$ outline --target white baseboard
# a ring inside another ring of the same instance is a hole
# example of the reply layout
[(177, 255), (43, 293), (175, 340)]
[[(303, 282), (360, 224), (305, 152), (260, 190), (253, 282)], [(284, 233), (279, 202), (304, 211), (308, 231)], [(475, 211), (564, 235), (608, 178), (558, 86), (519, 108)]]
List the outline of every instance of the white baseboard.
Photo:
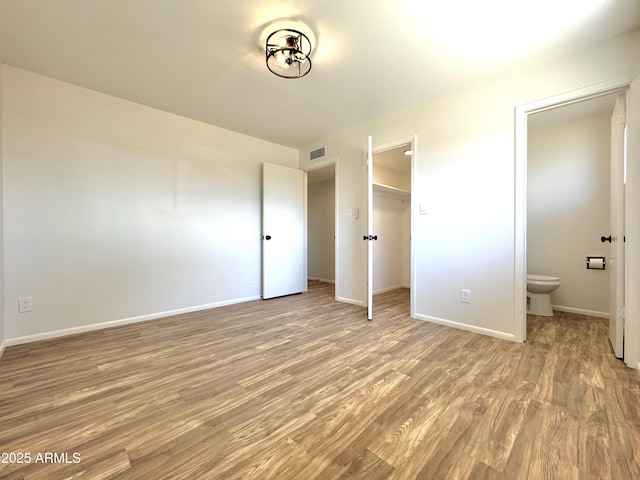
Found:
[(325, 283), (335, 284), (335, 280), (321, 278), (319, 277), (309, 277), (308, 280), (311, 281), (317, 281)]
[(561, 311), (570, 313), (574, 313), (582, 315), (591, 316), (600, 318), (604, 318), (608, 319), (609, 316), (608, 312), (602, 312), (583, 309), (554, 305), (552, 305), (553, 310)]
[(511, 341), (515, 341), (515, 335), (499, 331), (456, 322), (444, 319), (420, 314), (416, 314), (414, 318), (445, 326), (490, 336)]
[(9, 346), (22, 344), (81, 333), (108, 328), (163, 318), (181, 314), (190, 313), (255, 300), (259, 300), (261, 296), (251, 296), (242, 298), (178, 309), (122, 319), (75, 327), (13, 338), (7, 339), (3, 345)]
[(336, 297), (336, 301), (355, 305), (360, 306), (365, 306), (365, 303), (362, 301), (348, 298), (344, 297)]
[(401, 284), (402, 285), (398, 285), (387, 287), (373, 291), (373, 295), (375, 295), (392, 291), (397, 290), (403, 288), (408, 288), (403, 285)]

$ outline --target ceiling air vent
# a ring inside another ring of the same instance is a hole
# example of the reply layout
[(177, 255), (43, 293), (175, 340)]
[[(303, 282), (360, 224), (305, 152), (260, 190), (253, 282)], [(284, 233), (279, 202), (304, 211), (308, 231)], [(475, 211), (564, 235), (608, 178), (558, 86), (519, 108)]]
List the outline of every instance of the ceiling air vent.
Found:
[(325, 157), (325, 147), (322, 147), (317, 149), (310, 152), (310, 160), (314, 160)]

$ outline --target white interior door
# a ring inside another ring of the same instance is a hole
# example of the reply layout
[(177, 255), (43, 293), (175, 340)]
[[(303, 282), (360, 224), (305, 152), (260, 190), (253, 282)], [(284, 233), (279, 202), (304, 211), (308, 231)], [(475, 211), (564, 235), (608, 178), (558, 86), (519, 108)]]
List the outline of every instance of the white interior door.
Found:
[(631, 82), (628, 92), (627, 115), (626, 150), (625, 227), (626, 236), (625, 255), (625, 330), (624, 360), (625, 364), (635, 369), (640, 369), (640, 294), (640, 230), (640, 217), (638, 213), (640, 206), (640, 75)]
[(373, 320), (373, 237), (374, 239), (373, 230), (373, 157), (372, 136), (369, 136), (367, 146), (367, 231), (363, 238), (367, 243), (367, 296), (368, 320)]
[(611, 153), (610, 216), (610, 236), (605, 236), (606, 240), (610, 241), (609, 254), (607, 265), (609, 272), (609, 337), (616, 357), (623, 358), (624, 352), (624, 291), (625, 215), (625, 184), (624, 180), (625, 160), (626, 95), (619, 93), (611, 120)]
[(264, 299), (303, 292), (307, 290), (306, 273), (306, 180), (304, 171), (273, 164), (263, 163), (262, 240), (262, 295)]

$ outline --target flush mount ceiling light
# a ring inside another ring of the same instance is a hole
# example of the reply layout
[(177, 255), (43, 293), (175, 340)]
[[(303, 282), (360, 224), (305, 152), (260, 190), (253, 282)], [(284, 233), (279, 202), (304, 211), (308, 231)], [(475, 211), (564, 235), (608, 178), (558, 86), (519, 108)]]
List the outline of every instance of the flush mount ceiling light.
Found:
[(283, 78), (300, 78), (308, 74), (311, 69), (311, 62), (310, 55), (312, 50), (312, 46), (308, 37), (299, 31), (291, 29), (279, 29), (270, 34), (267, 38), (265, 47), (267, 68), (274, 74)]

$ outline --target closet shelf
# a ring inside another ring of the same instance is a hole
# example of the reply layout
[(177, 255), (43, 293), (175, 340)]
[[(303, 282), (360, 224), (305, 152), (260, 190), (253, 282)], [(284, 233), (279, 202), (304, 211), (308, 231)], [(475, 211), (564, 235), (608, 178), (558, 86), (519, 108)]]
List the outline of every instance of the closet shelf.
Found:
[(373, 190), (374, 192), (388, 195), (404, 199), (408, 199), (411, 195), (410, 191), (409, 191), (395, 187), (373, 182)]

